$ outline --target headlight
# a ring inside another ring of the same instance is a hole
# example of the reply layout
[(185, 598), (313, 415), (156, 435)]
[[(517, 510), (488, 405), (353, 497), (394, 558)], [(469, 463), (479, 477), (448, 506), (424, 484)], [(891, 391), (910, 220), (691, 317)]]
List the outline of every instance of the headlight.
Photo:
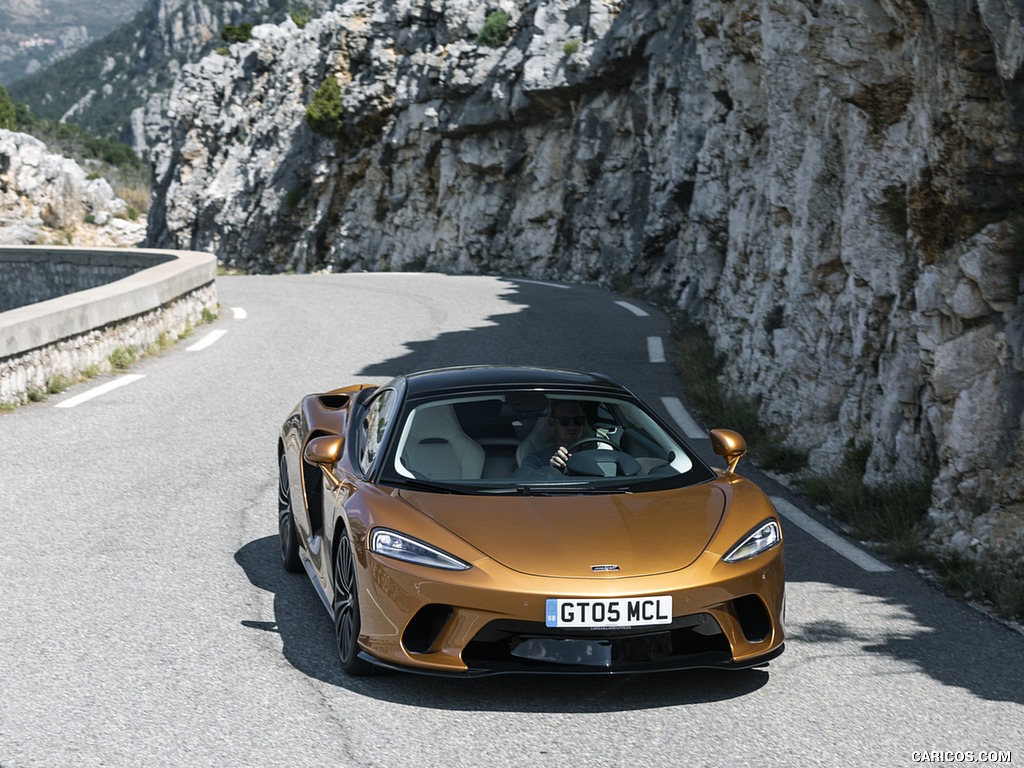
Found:
[(470, 565), (442, 551), (410, 537), (387, 529), (375, 529), (371, 535), (371, 548), (374, 553), (404, 561), (426, 566), (440, 568), (448, 570), (463, 570), (470, 569)]
[(781, 534), (779, 526), (775, 520), (768, 520), (763, 523), (745, 537), (741, 542), (736, 545), (724, 556), (723, 561), (734, 563), (751, 558), (775, 546), (781, 542)]

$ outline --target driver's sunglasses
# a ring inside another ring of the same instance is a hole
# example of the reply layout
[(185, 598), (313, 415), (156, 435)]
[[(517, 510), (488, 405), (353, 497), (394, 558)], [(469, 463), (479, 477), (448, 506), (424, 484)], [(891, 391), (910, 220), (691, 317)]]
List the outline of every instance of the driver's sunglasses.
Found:
[(575, 426), (582, 426), (585, 422), (585, 417), (579, 416), (567, 417), (569, 416), (562, 416), (560, 417), (555, 417), (557, 421), (562, 427), (566, 427), (571, 424)]

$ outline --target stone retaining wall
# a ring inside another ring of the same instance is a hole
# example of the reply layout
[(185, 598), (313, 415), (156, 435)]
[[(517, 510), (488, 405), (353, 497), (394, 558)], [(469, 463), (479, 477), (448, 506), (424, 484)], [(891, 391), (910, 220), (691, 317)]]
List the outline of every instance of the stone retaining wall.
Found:
[[(36, 249), (0, 250), (0, 313), (26, 305), (40, 302), (114, 282), (160, 262), (156, 258), (143, 260), (129, 251), (81, 251), (64, 248), (42, 248)], [(169, 254), (162, 262), (173, 258)]]
[(0, 313), (0, 406), (13, 406), (55, 391), (80, 378), (112, 370), (111, 354), (123, 348), (130, 357), (175, 342), (217, 308), (215, 283), (216, 259), (212, 254), (174, 251), (62, 249), (21, 247), (12, 249), (0, 248), (0, 269), (6, 280), (6, 265), (45, 261), (49, 257), (57, 264), (95, 264), (129, 270), (130, 275), (106, 284)]

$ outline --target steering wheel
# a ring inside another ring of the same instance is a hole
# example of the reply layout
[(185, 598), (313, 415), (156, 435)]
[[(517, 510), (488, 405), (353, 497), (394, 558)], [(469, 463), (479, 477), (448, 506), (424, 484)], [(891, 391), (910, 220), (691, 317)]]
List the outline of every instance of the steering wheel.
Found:
[(611, 446), (612, 450), (590, 449), (573, 453), (566, 464), (564, 470), (566, 475), (601, 476), (606, 476), (602, 463), (614, 462), (617, 475), (631, 476), (639, 473), (640, 469), (639, 463), (627, 453), (618, 449), (617, 445), (612, 441), (602, 437), (585, 437), (573, 443), (566, 449), (571, 453), (580, 446), (592, 443)]
[(606, 438), (595, 436), (589, 436), (577, 440), (567, 447), (567, 451), (571, 453), (576, 449), (582, 445), (592, 443), (608, 445), (614, 450), (618, 450), (618, 445)]

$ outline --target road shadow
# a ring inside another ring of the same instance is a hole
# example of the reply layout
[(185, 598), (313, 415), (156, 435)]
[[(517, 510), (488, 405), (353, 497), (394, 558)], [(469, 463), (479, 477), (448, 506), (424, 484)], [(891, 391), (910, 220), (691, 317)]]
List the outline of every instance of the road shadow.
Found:
[[(982, 699), (1024, 704), (1024, 670), (1010, 659), (1024, 658), (1024, 636), (939, 589), (910, 567), (888, 561), (876, 552), (870, 555), (893, 568), (890, 572), (870, 573), (826, 548), (795, 525), (787, 525), (783, 518), (786, 541), (787, 582), (792, 590), (797, 583), (847, 590), (872, 599), (871, 612), (891, 615), (891, 626), (873, 631), (848, 614), (802, 621), (790, 609), (787, 627), (787, 647), (794, 649), (813, 644), (818, 651), (832, 649), (840, 656), (848, 653), (851, 644), (862, 653), (882, 656), (911, 665), (943, 685), (961, 688)], [(757, 476), (756, 481), (771, 492), (772, 480)], [(826, 526), (830, 522), (819, 514), (817, 520)], [(803, 504), (804, 510), (813, 510), (813, 505)], [(867, 551), (864, 544), (853, 542), (858, 547)]]
[(241, 624), (249, 630), (278, 633), (284, 656), (295, 668), (315, 679), (370, 697), (401, 704), (441, 710), (553, 713), (600, 713), (672, 707), (723, 701), (748, 695), (768, 684), (768, 669), (728, 671), (698, 670), (656, 674), (602, 676), (555, 676), (556, 681), (535, 675), (506, 675), (461, 679), (430, 677), (418, 674), (390, 672), (363, 678), (351, 678), (341, 671), (334, 646), (333, 625), (305, 575), (288, 573), (281, 567), (277, 536), (270, 536), (249, 542), (235, 553), (235, 559), (253, 585), (273, 594), (274, 622), (243, 618)]
[(429, 339), (404, 342), (407, 353), (365, 366), (357, 375), (387, 380), (395, 376), (426, 369), (467, 365), (503, 365), (548, 367), (607, 372), (609, 358), (620, 368), (620, 354), (633, 352), (636, 364), (647, 360), (645, 340), (636, 338), (625, 319), (630, 319), (625, 310), (609, 313), (607, 303), (620, 297), (590, 286), (569, 286), (512, 278), (497, 278), (506, 289), (501, 298), (506, 311), (486, 317), (480, 327), (441, 333)]

